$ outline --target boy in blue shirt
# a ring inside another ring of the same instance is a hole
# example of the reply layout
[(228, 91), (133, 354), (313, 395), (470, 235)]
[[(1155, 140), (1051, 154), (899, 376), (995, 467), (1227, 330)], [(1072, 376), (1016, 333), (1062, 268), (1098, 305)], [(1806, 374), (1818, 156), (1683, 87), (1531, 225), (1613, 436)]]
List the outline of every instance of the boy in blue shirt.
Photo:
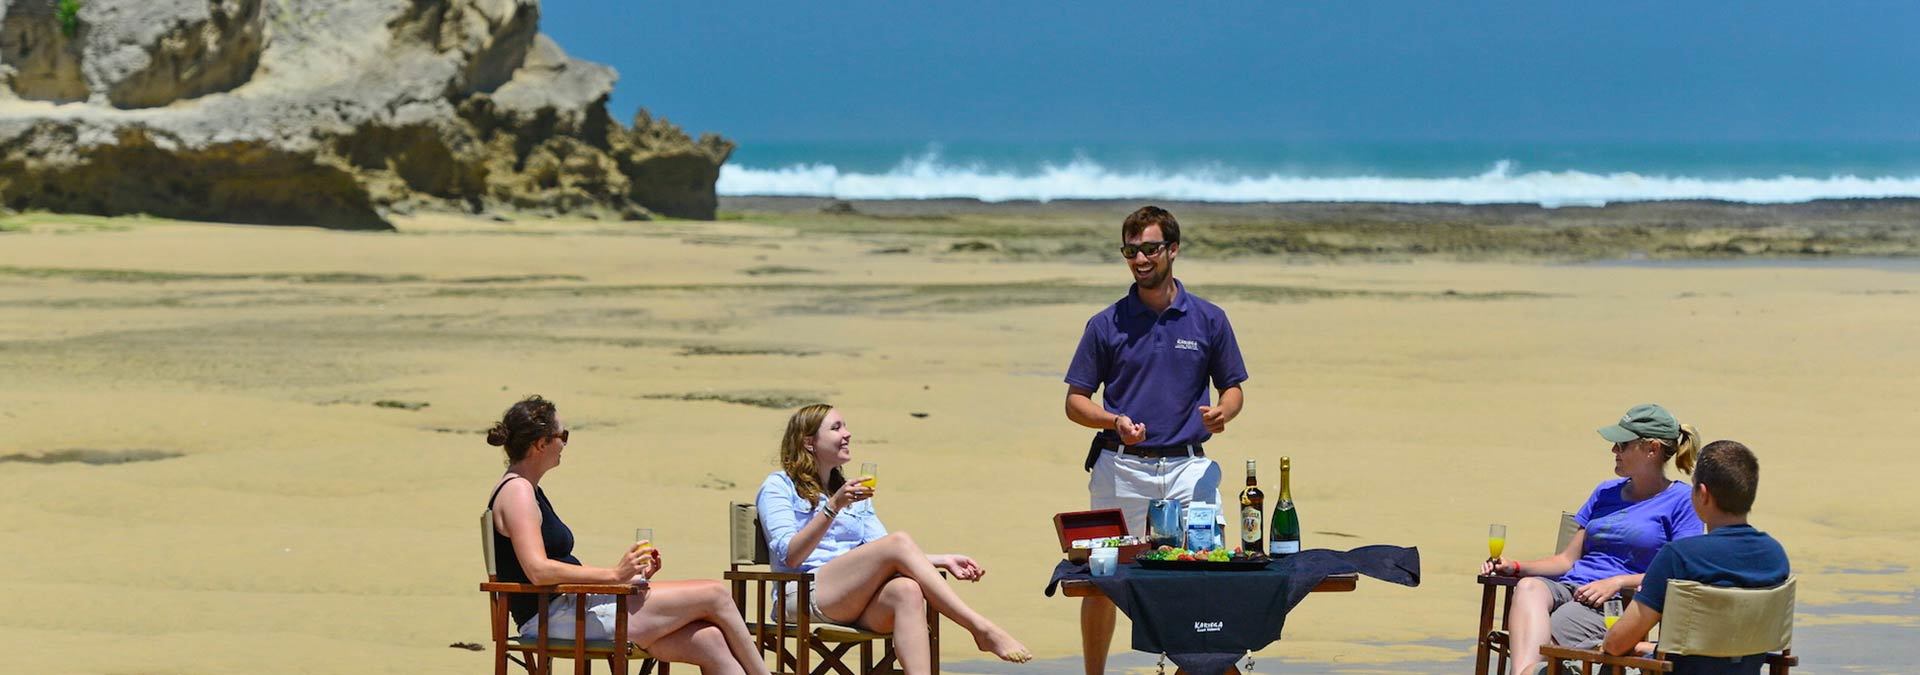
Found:
[[(1653, 559), (1631, 604), (1606, 635), (1601, 648), (1605, 653), (1620, 655), (1636, 652), (1651, 628), (1661, 619), (1668, 580), (1690, 580), (1721, 587), (1764, 588), (1783, 584), (1791, 572), (1784, 548), (1775, 539), (1747, 524), (1747, 516), (1757, 492), (1758, 466), (1754, 454), (1740, 442), (1724, 440), (1708, 444), (1702, 451), (1694, 473), (1695, 483), (1691, 496), (1693, 507), (1708, 529), (1707, 535), (1675, 540), (1665, 545)], [(1688, 673), (1758, 673), (1765, 660), (1761, 658), (1723, 658), (1675, 656), (1676, 667)]]

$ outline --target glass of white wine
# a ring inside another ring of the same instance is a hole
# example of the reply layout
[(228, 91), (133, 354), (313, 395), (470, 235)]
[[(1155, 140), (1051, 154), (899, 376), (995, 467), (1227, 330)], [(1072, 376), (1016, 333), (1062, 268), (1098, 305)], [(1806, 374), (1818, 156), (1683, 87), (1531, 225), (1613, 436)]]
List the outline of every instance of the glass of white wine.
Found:
[(1603, 606), (1604, 618), (1605, 626), (1610, 630), (1621, 616), (1622, 610), (1622, 600), (1617, 597), (1606, 600)]

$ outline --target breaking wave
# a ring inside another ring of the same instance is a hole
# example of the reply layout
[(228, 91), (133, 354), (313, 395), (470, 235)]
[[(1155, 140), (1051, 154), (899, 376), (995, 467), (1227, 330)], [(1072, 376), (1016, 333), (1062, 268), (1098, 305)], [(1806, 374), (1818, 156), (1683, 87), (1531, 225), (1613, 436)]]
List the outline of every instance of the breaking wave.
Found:
[(1089, 199), (1154, 199), (1225, 202), (1379, 202), (1485, 204), (1490, 203), (1532, 203), (1544, 206), (1603, 205), (1610, 202), (1701, 199), (1754, 203), (1790, 203), (1821, 199), (1920, 197), (1920, 177), (1796, 176), (1714, 179), (1619, 172), (1547, 171), (1516, 172), (1512, 161), (1502, 160), (1480, 174), (1444, 177), (1251, 175), (1223, 169), (1151, 170), (1116, 170), (1084, 157), (1061, 164), (1043, 164), (1030, 171), (1013, 171), (947, 163), (934, 153), (905, 160), (881, 174), (843, 171), (831, 164), (795, 164), (772, 169), (724, 165), (716, 190), (725, 196), (804, 196), (855, 199), (971, 198), (986, 201)]

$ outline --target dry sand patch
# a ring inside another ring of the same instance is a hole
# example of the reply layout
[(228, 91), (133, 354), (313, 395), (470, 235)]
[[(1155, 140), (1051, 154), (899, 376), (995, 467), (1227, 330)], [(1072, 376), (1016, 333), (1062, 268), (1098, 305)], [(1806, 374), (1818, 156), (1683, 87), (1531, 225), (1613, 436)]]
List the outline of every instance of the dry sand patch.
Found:
[[(1085, 504), (1084, 433), (1062, 418), (1060, 376), (1086, 318), (1125, 291), (1118, 265), (950, 253), (943, 235), (823, 232), (780, 223), (512, 223), (418, 217), (393, 235), (119, 220), (94, 228), (0, 233), (0, 456), (160, 451), (179, 457), (121, 463), (0, 461), (0, 546), (10, 553), (4, 594), (18, 607), (58, 608), (13, 615), (1, 640), (26, 672), (252, 672), (276, 649), (312, 655), (313, 671), (475, 672), (488, 657), (445, 645), (485, 638), (473, 526), (499, 462), (477, 433), (518, 396), (548, 394), (580, 433), (547, 489), (576, 532), (582, 558), (603, 565), (635, 526), (653, 527), (669, 555), (666, 577), (715, 578), (723, 567), (725, 502), (747, 500), (769, 470), (788, 404), (820, 396), (845, 409), (860, 459), (883, 462), (889, 480), (880, 513), (933, 550), (970, 552), (991, 569), (987, 580), (960, 591), (1050, 659), (1078, 650), (1073, 604), (1038, 594), (1056, 553), (1047, 517)], [(1713, 438), (1738, 437), (1759, 451), (1767, 474), (1755, 521), (1784, 540), (1802, 575), (1803, 605), (1847, 608), (1816, 622), (1885, 623), (1857, 605), (1897, 603), (1920, 584), (1920, 500), (1908, 489), (1920, 404), (1920, 274), (1867, 268), (1646, 268), (1428, 262), (1295, 265), (1257, 256), (1222, 260), (1183, 254), (1180, 278), (1230, 311), (1250, 368), (1247, 412), (1209, 449), (1234, 480), (1242, 459), (1259, 459), (1267, 482), (1279, 455), (1291, 455), (1310, 546), (1398, 543), (1422, 548), (1426, 577), (1418, 589), (1363, 582), (1360, 593), (1305, 602), (1272, 652), (1293, 658), (1428, 663), (1451, 657), (1436, 642), (1469, 640), (1486, 522), (1507, 522), (1515, 554), (1543, 554), (1556, 510), (1571, 509), (1608, 471), (1594, 428), (1637, 401), (1658, 400)], [(965, 640), (947, 640), (946, 660), (972, 659)]]

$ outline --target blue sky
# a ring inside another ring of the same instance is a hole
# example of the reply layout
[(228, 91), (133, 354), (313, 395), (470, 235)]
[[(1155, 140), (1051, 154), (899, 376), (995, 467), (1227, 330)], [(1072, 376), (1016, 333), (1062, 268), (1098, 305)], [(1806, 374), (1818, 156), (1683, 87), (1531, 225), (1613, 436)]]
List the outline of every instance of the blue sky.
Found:
[(621, 72), (612, 112), (625, 121), (640, 104), (689, 128), (752, 141), (905, 140), (1235, 141), (1240, 140), (1759, 141), (1920, 141), (1920, 2), (1170, 2), (833, 2), (545, 0), (543, 28), (575, 56), (611, 64)]

